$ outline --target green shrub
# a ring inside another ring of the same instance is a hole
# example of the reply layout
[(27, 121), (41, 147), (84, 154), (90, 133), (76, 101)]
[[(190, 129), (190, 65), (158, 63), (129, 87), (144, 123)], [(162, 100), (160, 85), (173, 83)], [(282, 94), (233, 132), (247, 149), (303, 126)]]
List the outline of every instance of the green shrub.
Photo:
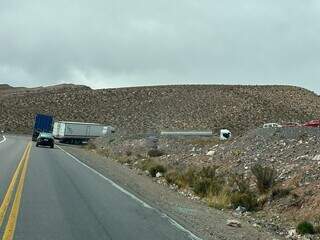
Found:
[(164, 152), (158, 149), (152, 149), (147, 152), (147, 153), (149, 157), (159, 157), (164, 155)]
[(268, 167), (263, 167), (259, 164), (254, 165), (251, 170), (253, 174), (256, 178), (257, 182), (257, 188), (259, 192), (263, 194), (264, 193), (268, 192), (273, 186), (275, 182), (277, 174), (275, 169)]
[(154, 165), (153, 165), (148, 169), (147, 169), (152, 177), (156, 177), (156, 175), (158, 172), (164, 174), (166, 172), (166, 168), (162, 165), (158, 164)]
[(257, 209), (258, 204), (256, 196), (252, 193), (246, 193), (236, 192), (231, 195), (231, 203), (234, 208), (236, 208), (239, 206), (245, 207), (248, 211), (252, 211)]
[(314, 234), (315, 232), (314, 226), (309, 222), (305, 221), (301, 222), (300, 222), (296, 228), (297, 233), (302, 235), (309, 234)]

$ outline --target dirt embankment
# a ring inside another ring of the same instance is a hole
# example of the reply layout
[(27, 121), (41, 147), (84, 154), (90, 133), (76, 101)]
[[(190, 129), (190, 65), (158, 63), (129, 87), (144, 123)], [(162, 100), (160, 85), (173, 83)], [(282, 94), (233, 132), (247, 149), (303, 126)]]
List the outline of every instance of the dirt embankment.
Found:
[[(159, 156), (150, 157), (147, 153), (151, 150), (148, 141), (148, 137), (135, 139), (131, 137), (119, 136), (97, 139), (88, 145), (96, 152), (109, 158), (114, 159), (130, 168), (143, 170), (141, 174), (152, 176), (159, 182), (191, 199), (201, 199), (210, 206), (235, 214), (254, 225), (291, 239), (297, 239), (297, 235), (292, 232), (299, 223), (306, 220), (312, 223), (319, 230), (320, 178), (320, 128), (313, 128), (293, 127), (295, 128), (253, 129), (244, 134), (229, 141), (221, 142), (217, 139), (209, 138), (159, 138)], [(317, 235), (312, 235), (309, 239), (318, 239), (320, 231)], [(260, 175), (253, 170), (260, 165)], [(259, 182), (265, 184), (259, 188)]]

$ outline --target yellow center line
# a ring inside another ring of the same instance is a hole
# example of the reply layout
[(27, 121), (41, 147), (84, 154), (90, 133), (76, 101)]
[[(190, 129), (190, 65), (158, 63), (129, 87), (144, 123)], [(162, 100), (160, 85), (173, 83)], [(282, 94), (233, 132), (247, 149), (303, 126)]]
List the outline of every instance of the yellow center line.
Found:
[(12, 207), (7, 224), (3, 235), (2, 240), (12, 240), (14, 236), (15, 229), (20, 207), (22, 193), (26, 176), (27, 168), (30, 156), (31, 144), (29, 144), (29, 147), (25, 157), (24, 163), (22, 171), (20, 178), (15, 196)]
[(25, 158), (26, 158), (29, 147), (30, 149), (31, 144), (29, 143), (26, 148), (20, 161), (17, 168), (16, 169), (13, 176), (6, 193), (2, 203), (0, 207), (0, 226), (1, 228), (6, 212), (11, 200), (12, 194), (13, 194), (16, 183), (16, 181), (19, 175), (21, 167), (23, 164)]

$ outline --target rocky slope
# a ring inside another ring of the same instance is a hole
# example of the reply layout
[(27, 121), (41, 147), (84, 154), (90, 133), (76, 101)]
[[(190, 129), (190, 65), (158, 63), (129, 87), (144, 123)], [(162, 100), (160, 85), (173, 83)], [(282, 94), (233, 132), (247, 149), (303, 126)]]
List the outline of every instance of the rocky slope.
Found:
[(119, 129), (133, 133), (142, 133), (149, 130), (170, 129), (208, 129), (217, 130), (225, 126), (236, 133), (241, 133), (248, 129), (258, 126), (265, 122), (303, 121), (315, 118), (320, 116), (320, 100), (319, 96), (307, 90), (289, 86), (234, 86), (212, 85), (193, 85), (146, 87), (93, 90), (85, 86), (65, 85), (51, 87), (27, 89), (17, 89), (6, 87), (0, 88), (0, 128), (7, 131), (27, 133), (31, 132), (34, 116), (37, 113), (51, 114), (58, 120), (63, 120), (96, 122), (113, 125)]
[[(252, 129), (243, 134), (228, 141), (221, 141), (217, 138), (170, 138), (160, 137), (158, 147), (165, 154), (153, 159), (169, 169), (167, 173), (175, 169), (182, 173), (190, 169), (200, 169), (204, 167), (216, 166), (218, 174), (230, 180), (235, 174), (244, 176), (250, 189), (255, 193), (257, 198), (260, 203), (260, 207), (254, 211), (248, 212), (236, 209), (225, 208), (234, 214), (248, 221), (254, 225), (283, 236), (287, 236), (287, 239), (320, 239), (320, 233), (309, 238), (299, 238), (291, 231), (303, 220), (311, 221), (316, 227), (320, 226), (320, 173), (320, 128), (294, 127), (285, 127), (281, 128)], [(133, 169), (139, 168), (139, 164), (147, 159), (146, 153), (150, 150), (148, 143), (148, 138), (127, 139), (114, 136), (111, 142), (109, 138), (98, 138), (91, 142), (94, 150), (102, 155), (107, 156)], [(257, 164), (274, 169), (275, 173), (275, 179), (271, 191), (261, 194), (257, 193), (256, 179), (251, 170)], [(177, 190), (188, 198), (195, 199), (188, 190)], [(171, 185), (170, 189), (177, 189)]]

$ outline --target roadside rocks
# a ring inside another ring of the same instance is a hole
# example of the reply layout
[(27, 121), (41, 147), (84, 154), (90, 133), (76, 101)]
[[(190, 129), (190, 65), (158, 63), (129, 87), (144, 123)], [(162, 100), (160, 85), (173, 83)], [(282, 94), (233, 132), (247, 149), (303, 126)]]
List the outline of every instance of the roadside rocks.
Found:
[(163, 176), (163, 174), (159, 172), (156, 173), (156, 178), (159, 178)]
[(212, 160), (220, 164), (224, 164), (228, 161), (230, 168), (236, 168), (237, 172), (248, 173), (253, 165), (257, 163), (267, 166), (275, 167), (278, 172), (280, 180), (286, 180), (291, 179), (296, 173), (304, 173), (303, 176), (302, 183), (308, 182), (308, 179), (312, 178), (315, 180), (320, 179), (317, 173), (319, 166), (318, 162), (320, 142), (320, 129), (298, 128), (296, 131), (304, 134), (305, 138), (304, 140), (299, 139), (289, 139), (285, 137), (286, 131), (294, 132), (294, 129), (284, 129), (275, 131), (274, 129), (259, 129), (251, 131), (227, 145), (221, 145), (216, 149), (216, 153), (212, 156)]
[[(315, 156), (314, 156), (312, 160), (316, 161), (320, 161), (320, 154)], [(319, 165), (319, 162), (318, 163)]]
[(238, 220), (230, 219), (228, 220), (227, 221), (227, 225), (231, 227), (235, 227), (240, 228), (241, 226), (241, 224)]
[(208, 151), (206, 155), (209, 156), (213, 156), (215, 153), (215, 151), (213, 150), (209, 150), (211, 151)]
[(243, 214), (243, 213), (247, 212), (247, 209), (245, 207), (239, 206), (235, 209), (235, 211), (234, 212), (239, 215)]

